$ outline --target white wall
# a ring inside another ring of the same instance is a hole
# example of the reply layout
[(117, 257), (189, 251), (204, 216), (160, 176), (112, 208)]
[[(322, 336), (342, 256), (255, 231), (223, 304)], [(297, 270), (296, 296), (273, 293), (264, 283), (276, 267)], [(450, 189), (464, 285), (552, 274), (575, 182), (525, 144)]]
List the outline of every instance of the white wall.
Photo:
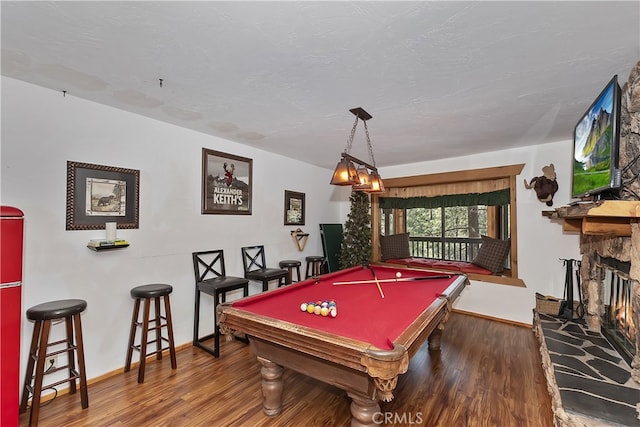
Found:
[[(348, 192), (329, 185), (330, 171), (242, 145), (136, 115), (2, 76), (1, 204), (19, 207), (25, 214), (25, 233), (22, 311), (41, 302), (70, 298), (86, 299), (88, 307), (82, 317), (88, 376), (92, 378), (122, 367), (125, 359), (133, 301), (128, 293), (133, 286), (150, 283), (170, 283), (175, 288), (171, 298), (176, 344), (190, 343), (192, 337), (194, 285), (191, 251), (224, 248), (228, 274), (242, 276), (241, 246), (265, 244), (268, 264), (275, 266), (280, 259), (303, 259), (308, 255), (322, 254), (318, 223), (343, 223)], [(85, 248), (89, 238), (104, 238), (104, 230), (86, 231), (65, 231), (66, 164), (68, 160), (140, 170), (140, 229), (118, 231), (118, 235), (132, 243), (127, 249), (97, 253)], [(203, 147), (253, 158), (253, 215), (201, 215), (201, 151)], [(306, 193), (306, 225), (299, 228), (311, 233), (303, 253), (298, 250), (290, 234), (295, 227), (283, 225), (284, 189)], [(21, 365), (25, 369), (33, 325), (23, 317)], [(205, 302), (202, 311), (211, 313)], [(261, 288), (255, 283), (252, 294)]]
[[(580, 259), (579, 246), (579, 235), (572, 233), (564, 233), (560, 223), (542, 216), (541, 211), (567, 204), (570, 200), (572, 141), (559, 142), (450, 159), (418, 163), (381, 169), (382, 178), (391, 178), (525, 163), (522, 173), (517, 179), (518, 262), (520, 278), (524, 280), (527, 288), (473, 281), (453, 306), (459, 309), (528, 324), (532, 323), (532, 310), (535, 305), (535, 292), (562, 297), (564, 288), (564, 269), (560, 258)], [(530, 181), (533, 177), (542, 175), (542, 167), (554, 162), (559, 189), (554, 198), (554, 207), (549, 207), (537, 199), (534, 190), (527, 190), (524, 186), (524, 180)]]
[[(242, 275), (240, 246), (264, 243), (270, 265), (284, 258), (303, 259), (306, 255), (321, 254), (318, 223), (344, 223), (348, 212), (348, 189), (327, 185), (331, 171), (218, 138), (157, 121), (7, 78), (2, 76), (1, 183), (0, 203), (21, 208), (25, 213), (23, 312), (30, 306), (55, 299), (80, 298), (88, 301), (83, 323), (89, 379), (123, 367), (132, 306), (129, 290), (139, 284), (162, 282), (173, 284), (172, 307), (177, 344), (191, 342), (194, 298), (191, 251), (224, 248), (228, 274)], [(473, 282), (456, 303), (459, 309), (530, 324), (535, 292), (562, 296), (564, 273), (559, 258), (579, 258), (578, 235), (563, 234), (560, 223), (554, 223), (540, 214), (549, 208), (537, 200), (534, 192), (517, 185), (519, 272), (527, 288)], [(140, 229), (118, 231), (118, 236), (129, 240), (132, 246), (122, 250), (97, 253), (85, 248), (88, 239), (103, 236), (105, 231), (65, 231), (66, 165), (67, 160), (136, 169), (141, 171), (140, 196)], [(425, 174), (521, 163), (526, 164), (518, 182), (540, 175), (542, 166), (554, 162), (560, 187), (553, 206), (561, 206), (569, 201), (571, 141), (565, 141), (499, 152), (381, 169), (383, 178)], [(201, 151), (203, 147), (253, 158), (253, 215), (200, 215)], [(306, 225), (300, 228), (311, 233), (305, 252), (298, 252), (289, 232), (296, 227), (283, 227), (284, 189), (306, 193)], [(23, 318), (22, 333), (22, 365), (24, 369), (33, 326)]]

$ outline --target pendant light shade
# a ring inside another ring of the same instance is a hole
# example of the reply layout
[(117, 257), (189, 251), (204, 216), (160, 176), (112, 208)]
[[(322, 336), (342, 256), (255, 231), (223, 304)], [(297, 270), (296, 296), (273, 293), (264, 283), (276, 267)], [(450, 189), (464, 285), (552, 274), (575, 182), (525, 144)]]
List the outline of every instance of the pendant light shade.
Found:
[(330, 183), (332, 185), (344, 186), (351, 185), (359, 184), (356, 168), (350, 160), (343, 158), (337, 165)]
[(369, 173), (366, 167), (361, 164), (357, 169), (357, 174), (358, 184), (353, 185), (353, 189), (357, 191), (366, 191), (371, 190), (372, 187), (371, 182), (371, 178)]
[(371, 188), (368, 192), (373, 194), (382, 193), (385, 191), (384, 185), (382, 180), (377, 171), (373, 171), (371, 174)]

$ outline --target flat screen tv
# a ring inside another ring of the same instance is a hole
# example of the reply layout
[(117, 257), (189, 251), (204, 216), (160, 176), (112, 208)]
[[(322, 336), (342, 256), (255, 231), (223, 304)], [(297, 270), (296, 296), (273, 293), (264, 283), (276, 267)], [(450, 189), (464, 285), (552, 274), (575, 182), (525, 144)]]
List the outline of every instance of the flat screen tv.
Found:
[(618, 84), (616, 75), (611, 79), (578, 122), (574, 129), (572, 187), (572, 198), (591, 199), (615, 198), (620, 185), (620, 172), (618, 164), (620, 137), (620, 110), (621, 90)]

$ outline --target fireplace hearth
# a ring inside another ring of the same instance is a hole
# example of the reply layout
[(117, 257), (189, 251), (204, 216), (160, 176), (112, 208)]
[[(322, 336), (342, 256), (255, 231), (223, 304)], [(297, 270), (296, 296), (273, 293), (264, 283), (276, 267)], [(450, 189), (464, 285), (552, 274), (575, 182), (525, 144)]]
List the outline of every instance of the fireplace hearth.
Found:
[(604, 336), (598, 332), (591, 331), (583, 320), (570, 320), (538, 313), (534, 309), (534, 331), (540, 342), (540, 353), (554, 412), (556, 426), (563, 427), (587, 426), (591, 427), (618, 426), (640, 426), (640, 385), (632, 379), (630, 366)]

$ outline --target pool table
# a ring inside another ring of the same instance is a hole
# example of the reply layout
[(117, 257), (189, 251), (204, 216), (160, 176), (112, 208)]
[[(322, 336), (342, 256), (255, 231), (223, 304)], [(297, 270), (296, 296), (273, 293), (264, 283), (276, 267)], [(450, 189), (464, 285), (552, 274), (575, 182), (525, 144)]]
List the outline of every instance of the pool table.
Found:
[[(453, 301), (468, 283), (465, 275), (407, 268), (374, 265), (355, 267), (323, 275), (263, 293), (222, 304), (218, 308), (221, 331), (231, 340), (234, 334), (245, 334), (260, 364), (262, 377), (263, 410), (266, 415), (276, 415), (281, 412), (283, 387), (282, 374), (285, 367), (343, 389), (351, 399), (352, 426), (374, 425), (374, 415), (380, 411), (379, 401), (391, 401), (399, 375), (407, 371), (410, 357), (414, 355), (428, 337), (429, 349), (439, 349), (441, 334)], [(301, 304), (326, 300), (335, 302), (337, 312), (335, 317), (312, 314), (301, 309)]]

